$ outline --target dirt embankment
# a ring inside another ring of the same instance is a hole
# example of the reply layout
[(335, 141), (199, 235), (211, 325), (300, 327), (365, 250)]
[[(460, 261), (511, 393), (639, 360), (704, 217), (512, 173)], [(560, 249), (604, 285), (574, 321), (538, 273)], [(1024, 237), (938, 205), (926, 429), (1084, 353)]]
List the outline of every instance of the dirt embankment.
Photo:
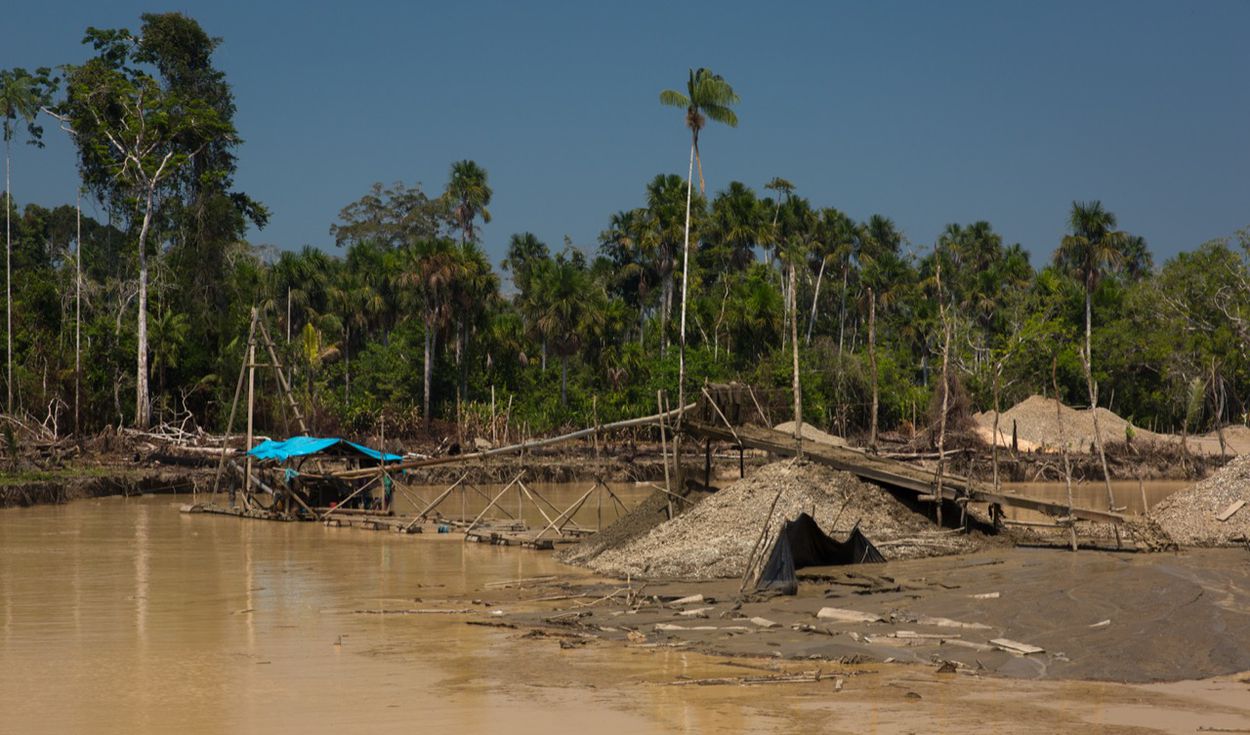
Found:
[(74, 500), (119, 495), (135, 495), (159, 492), (190, 492), (195, 482), (204, 480), (204, 472), (161, 469), (139, 469), (86, 467), (81, 469), (67, 468), (52, 472), (33, 472), (9, 475), (0, 484), (0, 508), (64, 503)]

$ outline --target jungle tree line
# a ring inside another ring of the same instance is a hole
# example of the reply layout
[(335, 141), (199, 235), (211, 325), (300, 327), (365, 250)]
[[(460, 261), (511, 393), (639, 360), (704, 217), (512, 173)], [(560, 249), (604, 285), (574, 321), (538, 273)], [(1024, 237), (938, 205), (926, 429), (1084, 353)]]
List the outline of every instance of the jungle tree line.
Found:
[[(89, 29), (84, 40), (96, 53), (87, 63), (55, 70), (7, 71), (0, 78), (5, 143), (42, 140), (44, 120), (76, 143), (82, 188), (101, 216), (80, 216), (74, 206), (17, 205), (6, 193), (6, 260), (11, 260), (6, 387), (14, 417), (67, 430), (78, 415), (84, 431), (159, 420), (220, 427), (227, 412), (251, 307), (259, 307), (280, 344), (284, 365), (319, 431), (367, 431), (386, 420), (392, 435), (429, 430), (432, 418), (472, 427), (493, 413), (534, 431), (653, 412), (657, 389), (677, 395), (707, 380), (738, 380), (802, 392), (804, 420), (843, 434), (926, 423), (944, 371), (958, 379), (979, 409), (1058, 389), (1066, 403), (1105, 405), (1147, 427), (1193, 431), (1244, 418), (1250, 393), (1250, 236), (1239, 232), (1154, 266), (1145, 240), (1131, 235), (1100, 202), (1073, 202), (1066, 234), (1040, 269), (984, 221), (949, 225), (933, 243), (914, 243), (884, 214), (862, 220), (811, 200), (784, 178), (705, 191), (698, 137), (706, 119), (735, 124), (737, 97), (727, 82), (706, 69), (692, 70), (684, 92), (665, 91), (660, 102), (682, 108), (692, 144), (687, 176), (663, 173), (639, 185), (637, 199), (606, 218), (598, 242), (546, 244), (530, 232), (513, 234), (498, 270), (480, 244), (493, 196), (486, 170), (470, 159), (449, 164), (444, 186), (428, 191), (418, 184), (379, 184), (343, 208), (329, 229), (337, 248), (277, 252), (251, 246), (242, 238), (248, 224), (265, 224), (266, 207), (232, 186), (239, 144), (230, 85), (211, 62), (217, 40), (184, 15), (148, 15), (138, 31)], [(267, 398), (260, 419), (275, 432), (284, 428), (280, 402)]]

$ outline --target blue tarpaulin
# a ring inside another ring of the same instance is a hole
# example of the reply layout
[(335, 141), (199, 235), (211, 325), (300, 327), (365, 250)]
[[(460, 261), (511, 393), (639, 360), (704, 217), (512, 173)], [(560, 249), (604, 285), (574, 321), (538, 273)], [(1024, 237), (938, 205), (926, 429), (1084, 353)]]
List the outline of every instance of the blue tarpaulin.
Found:
[(376, 461), (393, 462), (403, 460), (400, 455), (388, 454), (339, 438), (323, 438), (303, 436), (298, 436), (282, 441), (267, 440), (250, 449), (249, 453), (254, 459), (284, 461), (294, 458), (312, 455), (324, 452), (338, 445), (348, 447), (362, 455)]

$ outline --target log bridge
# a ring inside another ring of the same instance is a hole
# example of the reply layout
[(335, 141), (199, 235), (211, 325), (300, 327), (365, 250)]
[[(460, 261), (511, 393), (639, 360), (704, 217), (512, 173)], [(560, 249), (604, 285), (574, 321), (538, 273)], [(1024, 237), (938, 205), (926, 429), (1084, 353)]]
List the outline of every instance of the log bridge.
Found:
[[(894, 489), (915, 493), (918, 500), (936, 500), (936, 473), (897, 460), (870, 454), (861, 450), (805, 440), (801, 444), (804, 458), (857, 476), (865, 480)], [(1123, 514), (1112, 511), (1078, 507), (984, 487), (965, 477), (945, 473), (942, 484), (942, 500), (955, 503), (972, 502), (1031, 510), (1059, 519), (1061, 523), (1077, 520), (1118, 525), (1128, 520)], [(796, 456), (800, 447), (793, 436), (782, 432), (751, 425), (731, 426), (727, 420), (717, 423), (701, 420), (686, 419), (682, 429), (693, 435), (707, 440), (728, 442), (746, 448), (766, 451), (779, 456)]]

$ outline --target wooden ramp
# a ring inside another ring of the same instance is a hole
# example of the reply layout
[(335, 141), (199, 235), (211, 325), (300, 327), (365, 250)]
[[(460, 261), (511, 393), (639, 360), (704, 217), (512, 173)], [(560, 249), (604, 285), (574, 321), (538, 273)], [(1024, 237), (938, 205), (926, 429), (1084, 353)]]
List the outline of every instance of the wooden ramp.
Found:
[[(936, 479), (934, 473), (900, 461), (869, 454), (857, 449), (803, 441), (803, 454), (806, 459), (854, 474), (863, 479), (889, 487), (930, 496), (936, 494)], [(973, 502), (1033, 510), (1050, 516), (1118, 525), (1126, 521), (1125, 515), (1111, 511), (1076, 507), (1007, 492), (996, 492), (960, 476), (948, 474), (944, 477), (942, 495), (944, 500), (955, 501), (963, 497)], [(797, 453), (794, 437), (780, 431), (747, 425), (729, 428), (723, 423), (719, 425), (687, 419), (682, 429), (698, 437), (738, 444), (747, 448), (762, 450), (782, 456), (793, 456)]]

